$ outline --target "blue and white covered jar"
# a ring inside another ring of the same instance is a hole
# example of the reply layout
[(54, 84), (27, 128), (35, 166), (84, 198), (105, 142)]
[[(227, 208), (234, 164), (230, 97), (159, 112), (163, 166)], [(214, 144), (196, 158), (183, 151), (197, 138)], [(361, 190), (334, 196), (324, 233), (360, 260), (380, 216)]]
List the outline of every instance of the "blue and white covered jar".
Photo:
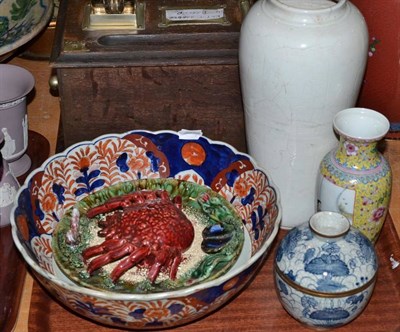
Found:
[(274, 271), (276, 289), (280, 300), (283, 306), (289, 314), (302, 323), (317, 328), (331, 328), (341, 326), (348, 323), (357, 317), (367, 305), (372, 294), (376, 281), (378, 266), (377, 256), (373, 245), (370, 240), (358, 230), (351, 226), (347, 218), (338, 213), (325, 211), (319, 212), (312, 216), (309, 222), (292, 229), (281, 242), (276, 252)]

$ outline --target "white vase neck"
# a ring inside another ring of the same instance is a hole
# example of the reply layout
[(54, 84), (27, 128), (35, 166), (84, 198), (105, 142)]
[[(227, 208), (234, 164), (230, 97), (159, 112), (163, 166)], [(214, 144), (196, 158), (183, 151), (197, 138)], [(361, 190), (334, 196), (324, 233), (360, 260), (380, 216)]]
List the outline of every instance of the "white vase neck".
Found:
[(263, 7), (266, 13), (273, 16), (277, 19), (282, 21), (300, 25), (314, 25), (319, 26), (336, 22), (340, 17), (344, 17), (346, 12), (349, 8), (348, 7), (347, 0), (340, 0), (336, 1), (330, 0), (307, 0), (303, 1), (295, 0), (264, 0)]

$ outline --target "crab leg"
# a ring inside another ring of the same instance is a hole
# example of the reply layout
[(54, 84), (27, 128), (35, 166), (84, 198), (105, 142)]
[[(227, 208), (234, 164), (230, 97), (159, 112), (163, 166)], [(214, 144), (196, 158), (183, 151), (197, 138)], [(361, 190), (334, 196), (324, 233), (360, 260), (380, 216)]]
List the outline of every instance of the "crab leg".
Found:
[(158, 190), (154, 192), (150, 191), (141, 191), (140, 194), (136, 192), (117, 197), (112, 197), (105, 203), (101, 205), (92, 208), (88, 210), (87, 215), (88, 218), (92, 218), (100, 214), (110, 212), (115, 210), (119, 208), (127, 207), (134, 203), (141, 204), (148, 200), (155, 200), (159, 198), (162, 199), (168, 199), (169, 197), (167, 192), (162, 190)]
[(135, 251), (136, 249), (137, 248), (132, 245), (133, 244), (127, 243), (123, 245), (107, 252), (97, 257), (90, 261), (87, 268), (88, 273), (91, 274), (98, 269), (107, 264), (117, 260)]
[(103, 204), (92, 208), (87, 211), (87, 217), (89, 218), (93, 218), (98, 215), (101, 214), (105, 213), (110, 212), (117, 209), (121, 207), (121, 200), (119, 199), (120, 200), (110, 201), (110, 200)]
[(171, 280), (175, 280), (176, 278), (177, 273), (178, 269), (179, 266), (182, 261), (182, 257), (179, 253), (177, 256), (175, 256), (172, 262), (170, 269), (170, 273), (169, 275)]
[(126, 242), (124, 239), (112, 239), (110, 240), (104, 241), (104, 242), (98, 245), (93, 246), (86, 249), (82, 252), (82, 255), (84, 259), (85, 260), (98, 255), (103, 254), (113, 249), (118, 249), (122, 247)]
[(154, 264), (153, 264), (148, 272), (148, 276), (149, 280), (153, 283), (155, 281), (159, 274), (161, 269), (166, 263), (170, 258), (170, 255), (168, 251), (164, 250), (161, 250), (157, 255)]
[(112, 271), (110, 276), (114, 283), (115, 282), (120, 278), (121, 274), (122, 275), (128, 270), (138, 263), (139, 262), (144, 259), (149, 255), (150, 251), (150, 249), (146, 247), (142, 247), (132, 253), (126, 258), (121, 261)]
[(155, 260), (148, 273), (148, 277), (151, 282), (154, 282), (157, 278), (159, 274), (162, 267), (167, 265), (171, 265), (170, 270), (170, 277), (172, 280), (176, 279), (177, 270), (180, 263), (181, 262), (180, 253), (175, 251), (170, 248), (162, 250), (156, 255)]

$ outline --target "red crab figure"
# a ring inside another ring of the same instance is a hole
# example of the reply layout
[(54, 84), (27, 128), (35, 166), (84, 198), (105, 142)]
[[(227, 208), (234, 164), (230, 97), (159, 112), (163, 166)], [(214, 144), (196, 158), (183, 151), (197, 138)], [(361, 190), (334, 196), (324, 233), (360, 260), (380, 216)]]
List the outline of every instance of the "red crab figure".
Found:
[(172, 280), (176, 279), (177, 271), (182, 259), (182, 254), (191, 246), (194, 236), (194, 229), (191, 222), (182, 211), (182, 198), (178, 195), (171, 201), (167, 192), (162, 190), (152, 191), (142, 191), (133, 193), (109, 199), (105, 204), (90, 209), (87, 213), (88, 218), (92, 218), (100, 214), (109, 213), (98, 224), (101, 229), (98, 233), (99, 237), (104, 237), (105, 241), (100, 244), (85, 249), (82, 254), (84, 260), (92, 259), (89, 263), (87, 269), (90, 274), (108, 263), (122, 259), (112, 271), (110, 276), (114, 283), (128, 270), (139, 263), (149, 268), (148, 277), (151, 282), (155, 281), (163, 267), (169, 271), (169, 276)]

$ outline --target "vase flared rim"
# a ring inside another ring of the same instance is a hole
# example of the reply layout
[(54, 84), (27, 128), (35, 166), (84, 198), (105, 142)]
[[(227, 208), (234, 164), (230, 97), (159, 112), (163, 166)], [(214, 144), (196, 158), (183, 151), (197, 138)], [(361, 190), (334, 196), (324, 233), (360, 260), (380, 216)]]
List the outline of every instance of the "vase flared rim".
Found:
[[(10, 93), (6, 95), (2, 95), (0, 91), (0, 105), (4, 105), (13, 102), (22, 98), (26, 96), (33, 88), (35, 84), (35, 79), (31, 72), (24, 68), (16, 65), (8, 64), (0, 64), (0, 71), (2, 77), (5, 72), (2, 71), (7, 71), (11, 70), (15, 73), (17, 73), (21, 76), (23, 76), (22, 80), (25, 80), (24, 85), (19, 90), (14, 93)], [(0, 86), (4, 83), (0, 81)], [(0, 89), (4, 91), (4, 90), (1, 86)], [(10, 85), (10, 82), (6, 83)]]
[(356, 108), (349, 108), (341, 111), (334, 116), (333, 124), (335, 131), (340, 135), (346, 138), (363, 141), (377, 141), (381, 139), (386, 135), (390, 128), (390, 122), (384, 115), (371, 109), (355, 107)]

